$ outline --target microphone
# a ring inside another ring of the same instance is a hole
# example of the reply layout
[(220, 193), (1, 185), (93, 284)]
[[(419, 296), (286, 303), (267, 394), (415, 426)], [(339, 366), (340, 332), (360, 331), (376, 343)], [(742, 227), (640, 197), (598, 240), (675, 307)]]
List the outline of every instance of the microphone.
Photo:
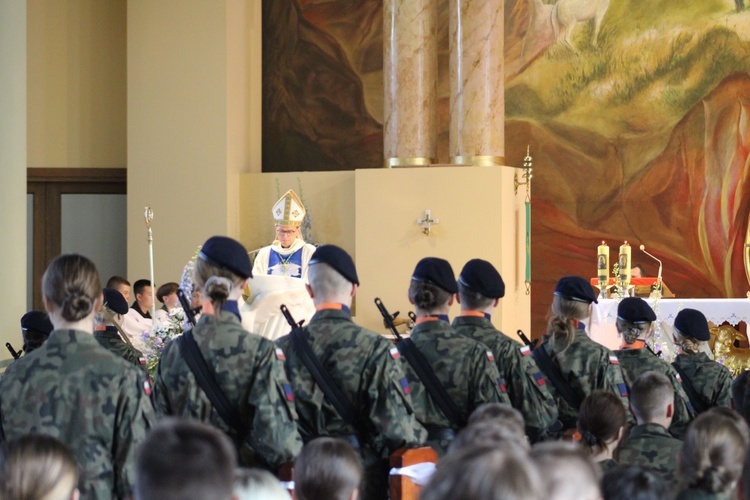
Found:
[(642, 243), (639, 248), (642, 251), (647, 255), (655, 260), (659, 263), (659, 267), (657, 279), (657, 280), (660, 284), (662, 280), (662, 272), (663, 266), (662, 261), (652, 254), (645, 250), (645, 247)]

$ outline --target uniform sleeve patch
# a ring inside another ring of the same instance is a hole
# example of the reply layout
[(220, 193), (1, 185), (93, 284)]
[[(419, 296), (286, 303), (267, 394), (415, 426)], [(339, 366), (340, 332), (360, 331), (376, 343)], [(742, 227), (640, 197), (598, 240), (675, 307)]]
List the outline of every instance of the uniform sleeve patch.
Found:
[(503, 394), (507, 394), (507, 387), (503, 378), (498, 378), (497, 381), (498, 381), (498, 385), (500, 389)]
[(546, 384), (546, 380), (543, 375), (541, 371), (534, 373), (534, 377), (536, 381), (539, 386), (542, 386)]
[(487, 351), (486, 354), (488, 360), (492, 362), (496, 361), (495, 360), (494, 356), (492, 352), (493, 351)]
[(408, 378), (404, 377), (400, 379), (400, 383), (403, 390), (405, 394), (409, 395), (411, 391), (408, 382)]
[(619, 361), (617, 357), (615, 355), (611, 355), (610, 354), (609, 359), (610, 364), (617, 365), (619, 365)]
[(626, 386), (625, 383), (618, 383), (617, 385), (618, 391), (619, 389), (620, 396), (627, 398), (628, 396), (628, 391)]
[(399, 359), (400, 355), (399, 351), (397, 347), (393, 347), (389, 352), (391, 357), (395, 360), (395, 359)]
[(145, 380), (143, 383), (143, 385), (144, 393), (148, 396), (150, 396), (152, 391), (151, 392), (151, 388), (149, 380)]
[(681, 383), (682, 383), (682, 379), (679, 373), (677, 373), (676, 376), (676, 380)]
[(145, 365), (147, 362), (146, 358), (145, 357), (141, 357), (139, 358), (139, 362), (141, 365)]
[(285, 355), (282, 349), (277, 347), (276, 349), (275, 347), (275, 353), (278, 360), (285, 361)]
[(290, 385), (285, 383), (282, 384), (286, 399), (290, 402), (294, 402), (294, 397), (292, 389)]
[(531, 354), (531, 350), (530, 346), (522, 346), (521, 348), (520, 346), (520, 351), (523, 356), (527, 356)]

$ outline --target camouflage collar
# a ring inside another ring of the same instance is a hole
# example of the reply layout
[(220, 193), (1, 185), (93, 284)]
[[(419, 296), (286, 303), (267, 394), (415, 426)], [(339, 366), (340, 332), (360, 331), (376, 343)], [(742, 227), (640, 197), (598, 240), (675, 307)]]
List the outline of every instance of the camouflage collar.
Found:
[(483, 316), (458, 316), (453, 319), (452, 326), (456, 327), (464, 325), (481, 326), (486, 326), (493, 327), (491, 320)]
[(630, 431), (630, 437), (638, 437), (659, 435), (660, 436), (672, 437), (666, 428), (659, 424), (651, 423), (647, 423), (634, 426)]
[(79, 343), (84, 344), (88, 343), (92, 345), (98, 345), (98, 343), (94, 337), (93, 332), (89, 333), (81, 330), (69, 329), (58, 329), (51, 332), (46, 343), (51, 345), (55, 344), (74, 343)]

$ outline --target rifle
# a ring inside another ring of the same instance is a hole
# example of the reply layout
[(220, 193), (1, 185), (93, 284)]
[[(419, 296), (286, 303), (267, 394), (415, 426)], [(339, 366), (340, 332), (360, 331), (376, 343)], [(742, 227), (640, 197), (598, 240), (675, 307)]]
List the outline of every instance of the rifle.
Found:
[(190, 308), (190, 303), (187, 298), (183, 290), (178, 288), (177, 292), (180, 303), (185, 313), (188, 322), (192, 327), (196, 327), (196, 321), (195, 314), (201, 311), (201, 306), (194, 309)]
[(280, 307), (281, 312), (293, 330), (301, 329), (303, 324), (305, 320), (304, 319), (297, 323), (291, 314), (286, 305), (282, 304)]
[(19, 359), (23, 350), (23, 349), (19, 351), (15, 351), (15, 350), (10, 343), (11, 342), (6, 342), (6, 348), (7, 348), (14, 359)]
[(391, 315), (386, 308), (380, 298), (376, 297), (374, 301), (379, 311), (383, 317), (384, 321), (384, 326), (392, 332), (399, 343), (402, 339), (394, 323), (394, 319), (399, 315), (398, 311)]
[(525, 345), (531, 347), (531, 350), (535, 348), (538, 341), (537, 340), (531, 341), (529, 339), (524, 333), (521, 329), (517, 330), (517, 334), (522, 341), (523, 341)]

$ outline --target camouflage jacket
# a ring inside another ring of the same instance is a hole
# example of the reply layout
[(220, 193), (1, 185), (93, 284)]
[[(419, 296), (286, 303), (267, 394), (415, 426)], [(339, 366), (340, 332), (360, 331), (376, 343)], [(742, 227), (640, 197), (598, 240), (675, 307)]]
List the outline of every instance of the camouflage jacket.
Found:
[(106, 331), (95, 330), (93, 335), (100, 345), (115, 355), (139, 367), (147, 373), (146, 364), (146, 360), (142, 352), (138, 350), (134, 347), (126, 343), (121, 337), (116, 328), (108, 326)]
[[(595, 390), (610, 390), (620, 398), (631, 422), (632, 418), (629, 409), (629, 403), (627, 391), (617, 357), (608, 349), (602, 345), (590, 339), (582, 329), (578, 329), (571, 344), (563, 350), (561, 346), (558, 348), (549, 336), (545, 336), (541, 345), (536, 348), (542, 348), (546, 350), (554, 364), (558, 366), (566, 383), (582, 400)], [(560, 419), (569, 427), (574, 426), (577, 419), (578, 410), (570, 407), (566, 401), (560, 396), (551, 382), (548, 389), (557, 402)]]
[(704, 352), (696, 354), (678, 354), (673, 362), (680, 370), (692, 385), (706, 407), (721, 406), (731, 406), (731, 389), (732, 379), (731, 372), (720, 363), (710, 360)]
[[(230, 312), (222, 311), (219, 316), (203, 315), (193, 330), (194, 339), (226, 398), (232, 403), (251, 432), (250, 440), (256, 445), (254, 451), (243, 445), (239, 460), (245, 465), (267, 465), (274, 470), (300, 453), (302, 443), (297, 431), (293, 392), (287, 380), (281, 358), (272, 342), (244, 330), (238, 318)], [(154, 384), (154, 406), (158, 415), (171, 415), (196, 419), (209, 423), (222, 430), (239, 442), (243, 439), (225, 423), (197, 382), (190, 368), (182, 356), (177, 342), (172, 342), (165, 347), (161, 356)]]
[(672, 365), (660, 359), (645, 347), (635, 349), (625, 349), (613, 351), (618, 359), (628, 387), (632, 386), (635, 379), (642, 373), (646, 371), (656, 371), (668, 377), (672, 384), (675, 392), (674, 401), (674, 415), (669, 430), (673, 436), (680, 438), (684, 435), (686, 428), (692, 418), (693, 410), (691, 405), (682, 385), (681, 378)]
[(663, 474), (666, 479), (675, 487), (676, 473), (678, 461), (678, 455), (682, 446), (682, 441), (671, 436), (667, 430), (661, 425), (648, 423), (633, 427), (625, 440), (619, 446), (618, 463), (622, 465), (635, 465), (649, 467)]
[(29, 433), (47, 434), (59, 439), (69, 447), (76, 457), (80, 472), (79, 485), (81, 498), (94, 499), (128, 498), (132, 493), (135, 481), (135, 452), (154, 420), (153, 410), (149, 400), (150, 388), (143, 372), (102, 348), (90, 333), (74, 330), (54, 330), (43, 346), (11, 364), (0, 381), (0, 440), (12, 439)]
[(372, 448), (379, 457), (387, 458), (395, 449), (406, 446), (416, 446), (426, 441), (426, 433), (415, 417), (410, 395), (410, 387), (407, 382), (401, 360), (390, 352), (394, 347), (385, 337), (354, 324), (348, 311), (333, 309), (322, 309), (315, 313), (309, 324), (303, 329), (305, 337), (319, 361), (356, 410), (358, 426), (354, 428), (341, 417), (300, 359), (290, 336), (285, 336), (275, 341), (286, 357), (285, 366), (294, 391), (300, 432), (305, 442), (320, 436), (333, 436), (356, 435), (364, 445)]
[(531, 355), (531, 350), (508, 337), (494, 327), (488, 318), (483, 317), (461, 316), (454, 319), (452, 326), (457, 333), (482, 343), (490, 348), (494, 356), (499, 373), (505, 384), (512, 405), (523, 414), (527, 435), (534, 441), (542, 439), (546, 436), (550, 427), (557, 423), (557, 405), (547, 388), (547, 381)]
[[(473, 410), (485, 403), (496, 402), (511, 404), (505, 390), (505, 384), (498, 372), (494, 362), (494, 356), (487, 346), (458, 334), (453, 330), (448, 322), (440, 320), (429, 320), (418, 323), (412, 331), (411, 339), (431, 366), (436, 376), (460, 411), (465, 422)], [(448, 428), (452, 426), (448, 419), (434, 402), (410, 365), (405, 363), (407, 374), (412, 391), (412, 398), (418, 420), (427, 428)], [(449, 443), (446, 439), (429, 439), (428, 444), (441, 454), (445, 452)]]

